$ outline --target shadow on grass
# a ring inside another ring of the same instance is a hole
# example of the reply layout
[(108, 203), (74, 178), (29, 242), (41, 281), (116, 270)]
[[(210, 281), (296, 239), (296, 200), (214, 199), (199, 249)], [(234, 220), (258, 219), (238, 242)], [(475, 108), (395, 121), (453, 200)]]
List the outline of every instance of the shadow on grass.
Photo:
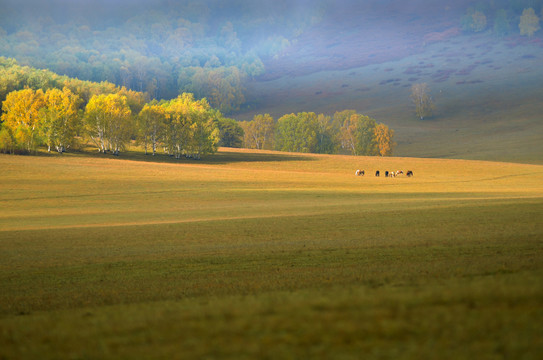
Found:
[(254, 150), (246, 151), (239, 149), (235, 149), (221, 148), (217, 153), (205, 156), (198, 160), (197, 159), (187, 158), (183, 156), (179, 159), (158, 152), (156, 155), (146, 154), (142, 151), (136, 150), (132, 150), (124, 151), (118, 156), (108, 153), (104, 154), (93, 151), (86, 150), (82, 151), (74, 151), (64, 154), (39, 152), (34, 155), (41, 156), (75, 156), (96, 158), (115, 159), (145, 162), (160, 163), (183, 164), (196, 164), (223, 165), (235, 163), (250, 162), (273, 162), (296, 161), (314, 161), (314, 157), (297, 154), (272, 152)]

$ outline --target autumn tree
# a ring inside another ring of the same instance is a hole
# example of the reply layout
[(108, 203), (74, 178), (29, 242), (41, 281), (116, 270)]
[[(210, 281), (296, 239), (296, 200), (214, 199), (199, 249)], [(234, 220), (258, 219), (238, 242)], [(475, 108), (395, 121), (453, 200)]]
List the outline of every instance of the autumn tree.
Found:
[(254, 116), (252, 121), (241, 123), (244, 130), (244, 143), (246, 148), (261, 149), (270, 149), (273, 147), (275, 128), (275, 124), (274, 120), (270, 114), (262, 114)]
[(53, 145), (58, 152), (62, 153), (72, 145), (75, 139), (79, 124), (78, 104), (79, 100), (78, 96), (72, 93), (67, 87), (62, 90), (56, 89), (49, 89), (44, 95), (44, 105), (40, 111), (40, 133), (44, 138), (50, 152)]
[(186, 156), (192, 158), (199, 159), (203, 156), (215, 153), (217, 150), (220, 137), (220, 132), (213, 117), (212, 112), (208, 111), (205, 109), (193, 108), (189, 116), (191, 117), (190, 136), (185, 152)]
[(194, 101), (194, 96), (188, 93), (184, 93), (177, 98), (168, 102), (163, 105), (165, 108), (167, 117), (164, 138), (164, 145), (168, 155), (174, 156), (178, 160), (183, 154), (188, 155), (187, 150), (191, 136), (191, 129), (193, 118), (191, 114)]
[(17, 144), (22, 147), (24, 151), (34, 152), (40, 142), (40, 133), (39, 129), (40, 117), (40, 110), (44, 104), (44, 94), (42, 90), (35, 91), (31, 89), (27, 88), (22, 90), (12, 92), (7, 95), (2, 107), (3, 113), (1, 117), (3, 127), (8, 128), (13, 136)]
[(531, 38), (540, 28), (539, 21), (539, 17), (535, 13), (534, 8), (528, 8), (523, 10), (522, 17), (521, 15), (520, 20), (519, 27), (521, 35), (526, 35)]
[(354, 155), (377, 155), (377, 149), (375, 139), (375, 128), (377, 124), (375, 120), (367, 116), (356, 113), (346, 119), (340, 131), (342, 142), (349, 150)]
[(16, 146), (16, 143), (12, 133), (11, 129), (10, 129), (6, 127), (2, 127), (0, 122), (0, 152), (4, 153), (5, 154), (13, 154), (15, 150)]
[(162, 139), (166, 124), (166, 111), (164, 107), (160, 105), (156, 101), (151, 103), (145, 104), (143, 108), (138, 115), (137, 119), (138, 131), (138, 139), (144, 144), (145, 154), (148, 154), (148, 146), (151, 145), (152, 155), (156, 155), (157, 148), (161, 139)]
[(85, 128), (89, 136), (99, 148), (100, 152), (112, 151), (116, 155), (125, 148), (126, 144), (130, 139), (133, 128), (131, 111), (125, 96), (117, 94), (111, 94), (105, 95), (93, 96), (90, 100), (86, 107), (85, 114)]
[(374, 129), (374, 136), (375, 142), (377, 146), (379, 155), (382, 156), (391, 156), (395, 144), (393, 140), (394, 136), (394, 131), (387, 126), (383, 124), (377, 124)]
[(426, 117), (431, 116), (434, 109), (434, 105), (430, 96), (428, 86), (426, 83), (418, 83), (412, 85), (411, 90), (411, 98), (416, 108), (415, 110), (418, 117), (422, 120)]
[(214, 110), (205, 99), (199, 100), (195, 100), (193, 94), (187, 93), (183, 93), (175, 99), (168, 102), (163, 105), (166, 111), (166, 123), (164, 139), (164, 144), (169, 154), (179, 159), (182, 155), (193, 158), (199, 159), (203, 156), (216, 152), (218, 147), (219, 139), (219, 130), (216, 124), (216, 120), (220, 113)]

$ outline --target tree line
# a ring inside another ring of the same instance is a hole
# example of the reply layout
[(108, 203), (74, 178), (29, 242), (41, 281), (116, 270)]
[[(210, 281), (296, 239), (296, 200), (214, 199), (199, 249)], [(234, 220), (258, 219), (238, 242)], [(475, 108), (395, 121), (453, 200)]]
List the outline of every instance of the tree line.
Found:
[[(193, 94), (184, 93), (171, 100), (149, 101), (147, 94), (120, 87), (108, 82), (95, 83), (61, 76), (49, 71), (19, 66), (15, 60), (0, 57), (0, 150), (5, 153), (34, 153), (41, 144), (47, 146), (48, 151), (64, 152), (82, 142), (94, 144), (101, 153), (110, 152), (117, 155), (134, 139), (144, 146), (147, 153), (148, 146), (153, 146), (153, 155), (160, 146), (164, 153), (178, 158), (184, 156), (197, 158), (215, 152), (219, 145), (231, 146), (236, 145), (235, 135), (229, 133), (237, 134), (237, 145), (241, 143), (241, 128), (234, 120), (226, 118), (209, 104), (206, 99), (196, 100)], [(221, 143), (221, 130), (225, 136)]]
[(32, 153), (42, 144), (61, 153), (67, 151), (83, 139), (95, 145), (99, 152), (117, 155), (134, 139), (144, 146), (146, 153), (150, 146), (154, 156), (159, 145), (165, 153), (176, 158), (184, 156), (198, 159), (202, 156), (214, 153), (218, 148), (220, 137), (219, 123), (224, 120), (220, 113), (209, 106), (206, 100), (195, 100), (192, 94), (185, 93), (173, 100), (146, 103), (138, 113), (133, 113), (126, 96), (119, 92), (108, 94), (93, 95), (82, 111), (78, 109), (81, 99), (66, 86), (62, 90), (54, 88), (45, 91), (27, 88), (9, 93), (3, 103), (2, 121), (0, 131), (0, 149), (5, 153), (13, 153), (17, 152)]
[(295, 114), (286, 114), (275, 121), (270, 114), (262, 114), (254, 116), (253, 120), (241, 123), (244, 130), (244, 147), (258, 149), (273, 149), (281, 151), (311, 153), (322, 153), (326, 154), (349, 153), (353, 155), (380, 156), (390, 156), (394, 148), (394, 130), (370, 117), (358, 113), (354, 110), (346, 110), (337, 112), (332, 116), (310, 112), (302, 112)]
[(84, 143), (91, 143), (102, 153), (108, 152), (117, 155), (133, 141), (137, 141), (146, 153), (155, 155), (160, 152), (178, 158), (183, 156), (195, 158), (214, 153), (219, 146), (265, 149), (293, 152), (324, 153), (330, 154), (346, 152), (356, 155), (391, 155), (394, 147), (394, 131), (370, 118), (351, 110), (336, 112), (333, 117), (311, 112), (284, 115), (276, 121), (268, 114), (255, 116), (252, 121), (242, 122), (227, 118), (204, 98), (198, 101), (192, 93), (184, 93), (171, 100), (149, 100), (147, 94), (135, 91), (106, 82), (97, 83), (60, 76), (50, 71), (19, 66), (15, 60), (0, 57), (0, 151), (7, 153), (34, 153), (39, 146), (45, 145), (48, 151), (64, 152)]
[(489, 29), (496, 37), (504, 37), (516, 33), (515, 27), (519, 31), (520, 35), (531, 37), (540, 29), (540, 17), (536, 14), (540, 14), (543, 18), (543, 0), (497, 0), (490, 2), (478, 2), (466, 10), (466, 14), (461, 19), (461, 27), (464, 32), (481, 32)]

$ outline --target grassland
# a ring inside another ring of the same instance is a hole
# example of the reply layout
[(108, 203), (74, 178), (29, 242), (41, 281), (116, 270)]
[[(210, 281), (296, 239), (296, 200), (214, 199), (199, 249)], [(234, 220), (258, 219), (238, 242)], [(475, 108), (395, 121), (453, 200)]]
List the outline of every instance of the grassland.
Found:
[[(539, 359), (543, 353), (543, 225), (543, 166), (479, 161), (308, 155), (221, 149), (220, 153), (204, 161), (171, 162), (134, 153), (123, 159), (65, 154), (61, 156), (0, 156), (0, 359), (125, 358), (252, 358), (417, 359), (424, 358)], [(413, 170), (415, 177), (377, 178), (370, 174), (377, 170)], [(353, 176), (357, 168), (367, 170), (364, 177)]]

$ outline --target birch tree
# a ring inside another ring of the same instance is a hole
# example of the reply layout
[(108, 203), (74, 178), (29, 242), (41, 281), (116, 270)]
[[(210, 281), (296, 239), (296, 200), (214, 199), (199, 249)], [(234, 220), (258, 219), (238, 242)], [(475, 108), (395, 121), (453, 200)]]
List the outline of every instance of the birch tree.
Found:
[(1, 117), (4, 127), (10, 129), (17, 144), (22, 147), (25, 151), (31, 152), (35, 151), (40, 142), (39, 134), (40, 110), (44, 105), (44, 94), (42, 90), (35, 91), (27, 88), (27, 89), (12, 92), (7, 95), (2, 107), (3, 113)]
[(342, 142), (350, 151), (354, 155), (377, 155), (377, 149), (375, 139), (375, 133), (376, 121), (373, 119), (367, 116), (355, 113), (348, 118), (347, 117), (340, 131)]
[(275, 125), (274, 120), (270, 114), (262, 114), (254, 116), (252, 121), (242, 123), (245, 133), (245, 145), (247, 148), (262, 149), (272, 149), (274, 140), (273, 138), (275, 131)]
[(166, 122), (166, 112), (165, 108), (157, 103), (153, 103), (149, 104), (146, 104), (140, 112), (138, 116), (138, 122), (139, 138), (144, 144), (145, 154), (148, 154), (148, 145), (152, 146), (151, 147), (153, 157), (156, 153), (158, 145), (164, 134)]
[(434, 105), (430, 96), (428, 87), (427, 83), (418, 83), (412, 85), (411, 90), (411, 98), (416, 107), (415, 111), (417, 116), (422, 120), (426, 117), (433, 115)]
[(53, 145), (60, 154), (72, 146), (76, 134), (79, 120), (78, 107), (79, 97), (71, 92), (67, 87), (62, 90), (56, 89), (51, 89), (46, 92), (44, 96), (44, 105), (40, 112), (40, 132), (43, 136), (50, 152)]
[(167, 116), (167, 122), (165, 136), (165, 143), (169, 154), (174, 156), (179, 159), (183, 155), (194, 158), (199, 159), (203, 156), (217, 151), (219, 139), (219, 132), (216, 122), (216, 115), (221, 114), (214, 111), (205, 99), (199, 100), (195, 100), (193, 94), (185, 93), (165, 104), (164, 105)]
[(130, 140), (131, 133), (133, 128), (132, 123), (132, 116), (130, 108), (127, 103), (126, 97), (118, 94), (102, 95), (94, 96), (90, 99), (85, 111), (85, 128), (89, 136), (95, 143), (98, 147), (100, 152), (112, 151), (116, 155), (125, 148), (126, 143)]

